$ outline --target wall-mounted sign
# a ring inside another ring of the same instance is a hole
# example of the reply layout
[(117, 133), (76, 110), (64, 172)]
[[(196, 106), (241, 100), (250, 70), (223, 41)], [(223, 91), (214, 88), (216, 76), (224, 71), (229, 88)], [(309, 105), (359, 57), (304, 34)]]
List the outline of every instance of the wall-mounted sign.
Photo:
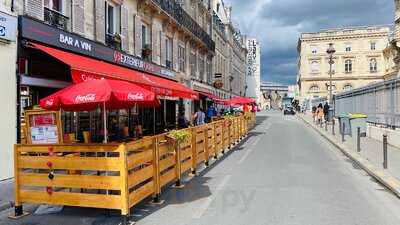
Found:
[(0, 39), (10, 41), (14, 41), (16, 40), (17, 32), (16, 34), (17, 28), (17, 19), (16, 17), (5, 13), (0, 11)]
[(145, 61), (139, 58), (111, 48), (97, 42), (87, 39), (75, 34), (62, 30), (56, 28), (24, 16), (20, 16), (19, 20), (20, 20), (19, 26), (20, 36), (23, 38), (53, 46), (63, 49), (109, 62), (133, 69), (153, 74), (170, 79), (176, 80), (176, 74), (172, 71), (150, 62)]

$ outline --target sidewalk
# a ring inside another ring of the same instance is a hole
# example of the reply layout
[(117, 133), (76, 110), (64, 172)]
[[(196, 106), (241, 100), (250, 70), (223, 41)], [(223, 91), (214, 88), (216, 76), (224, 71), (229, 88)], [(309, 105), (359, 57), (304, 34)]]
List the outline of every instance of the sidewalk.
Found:
[(4, 180), (0, 181), (0, 211), (6, 210), (7, 209), (11, 207), (11, 202), (14, 202), (14, 179), (6, 179), (8, 180)]
[(356, 137), (345, 136), (345, 142), (342, 142), (341, 134), (339, 132), (339, 123), (335, 122), (335, 135), (332, 135), (332, 126), (330, 123), (326, 132), (324, 124), (321, 129), (321, 127), (313, 122), (311, 115), (297, 114), (301, 119), (320, 133), (320, 134), (337, 147), (346, 155), (362, 167), (367, 172), (374, 177), (398, 196), (400, 198), (400, 149), (394, 147), (389, 145), (388, 148), (388, 169), (383, 169), (383, 146), (382, 142), (368, 137), (361, 137), (361, 152), (357, 153), (357, 146)]

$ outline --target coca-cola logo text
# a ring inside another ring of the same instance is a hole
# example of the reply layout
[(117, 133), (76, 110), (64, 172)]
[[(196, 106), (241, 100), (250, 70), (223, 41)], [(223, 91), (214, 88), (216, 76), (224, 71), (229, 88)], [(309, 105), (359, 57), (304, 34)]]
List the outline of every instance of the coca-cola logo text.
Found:
[(129, 101), (130, 100), (144, 100), (144, 97), (142, 93), (128, 93), (127, 97)]
[(95, 101), (96, 97), (96, 94), (88, 94), (86, 95), (77, 95), (75, 98), (75, 103), (80, 103), (91, 102)]

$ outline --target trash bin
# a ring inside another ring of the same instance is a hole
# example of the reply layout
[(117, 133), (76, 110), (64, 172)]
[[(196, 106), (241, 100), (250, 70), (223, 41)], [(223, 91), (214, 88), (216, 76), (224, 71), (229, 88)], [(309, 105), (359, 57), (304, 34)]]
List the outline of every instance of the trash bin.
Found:
[(339, 124), (340, 134), (342, 134), (343, 132), (343, 127), (344, 125), (344, 135), (351, 135), (351, 133), (350, 118), (349, 114), (341, 114), (338, 116)]
[(363, 114), (349, 114), (349, 118), (350, 126), (351, 131), (350, 131), (352, 136), (356, 137), (357, 135), (357, 128), (360, 127), (360, 128), (361, 137), (366, 137), (366, 130), (367, 132), (366, 123), (367, 115)]

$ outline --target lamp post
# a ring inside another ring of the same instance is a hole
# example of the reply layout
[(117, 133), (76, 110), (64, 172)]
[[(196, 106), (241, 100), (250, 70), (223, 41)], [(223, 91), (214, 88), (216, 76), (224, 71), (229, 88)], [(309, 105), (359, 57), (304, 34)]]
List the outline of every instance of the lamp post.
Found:
[(329, 86), (329, 104), (332, 108), (333, 103), (332, 88), (332, 66), (334, 63), (333, 59), (333, 55), (336, 51), (333, 46), (333, 43), (330, 43), (328, 48), (327, 51), (326, 51), (329, 57), (329, 63), (330, 67), (329, 72), (330, 77)]

